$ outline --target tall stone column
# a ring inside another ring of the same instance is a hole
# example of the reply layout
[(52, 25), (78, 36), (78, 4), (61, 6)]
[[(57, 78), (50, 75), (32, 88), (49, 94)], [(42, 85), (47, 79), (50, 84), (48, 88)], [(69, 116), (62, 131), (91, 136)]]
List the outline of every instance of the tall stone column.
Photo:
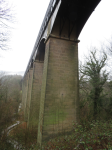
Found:
[(27, 100), (28, 88), (29, 77), (29, 73), (28, 71), (25, 77), (25, 86), (24, 95), (25, 93), (24, 98), (24, 121), (27, 122), (27, 114), (26, 112), (27, 108), (26, 110), (27, 106), (26, 108), (27, 104)]
[(28, 82), (27, 95), (26, 104), (25, 115), (26, 117), (25, 118), (28, 123), (28, 116), (30, 108), (31, 95), (32, 87), (33, 73), (33, 68), (30, 68), (28, 74)]
[(37, 131), (39, 117), (39, 113), (40, 101), (41, 88), (42, 82), (43, 66), (43, 61), (40, 61), (36, 60), (33, 65), (33, 74), (32, 89), (31, 97), (30, 106), (29, 117), (28, 122), (28, 126), (31, 127), (35, 128)]
[(49, 37), (46, 43), (44, 66), (42, 82), (41, 94), (40, 107), (39, 116), (38, 131), (37, 142), (41, 145), (43, 141), (47, 141), (50, 137), (55, 137), (62, 134), (71, 134), (72, 132), (72, 122), (74, 121), (78, 121), (78, 94), (79, 96), (78, 87), (78, 45), (77, 41), (73, 41), (62, 39), (57, 38), (50, 36), (52, 37)]
[(22, 82), (22, 109), (24, 109), (24, 103), (25, 91), (24, 93), (25, 87), (25, 79), (23, 79)]

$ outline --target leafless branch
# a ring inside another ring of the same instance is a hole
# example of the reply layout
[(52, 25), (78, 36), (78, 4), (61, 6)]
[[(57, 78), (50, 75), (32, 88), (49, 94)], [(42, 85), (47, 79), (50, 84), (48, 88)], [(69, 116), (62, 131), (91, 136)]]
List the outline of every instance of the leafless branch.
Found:
[(10, 26), (9, 28), (9, 23), (11, 23), (13, 19), (12, 20), (13, 16), (11, 12), (11, 8), (8, 4), (6, 0), (0, 0), (0, 49), (3, 50), (7, 50), (8, 48), (8, 43), (7, 43), (9, 39), (10, 32), (9, 30)]

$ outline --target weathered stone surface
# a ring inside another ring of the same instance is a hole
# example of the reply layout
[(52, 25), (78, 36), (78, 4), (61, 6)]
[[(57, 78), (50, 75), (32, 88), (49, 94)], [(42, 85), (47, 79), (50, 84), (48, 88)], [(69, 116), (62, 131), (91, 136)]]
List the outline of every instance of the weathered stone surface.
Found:
[(25, 83), (24, 87), (25, 85), (24, 92), (25, 96), (24, 94), (24, 101), (23, 99), (24, 103), (24, 121), (27, 121), (27, 112), (26, 114), (27, 110), (26, 109), (27, 101), (28, 87), (29, 75), (29, 71), (26, 75), (24, 81), (25, 79), (24, 83), (25, 81), (24, 85)]
[(33, 69), (32, 67), (29, 71), (28, 84), (27, 95), (26, 108), (26, 120), (28, 123), (28, 119), (30, 107), (31, 95), (32, 87), (33, 73)]
[(40, 107), (39, 116), (38, 131), (38, 135), (37, 142), (41, 144), (43, 141), (47, 140), (52, 137), (54, 137), (60, 134), (64, 133), (66, 134), (72, 132), (72, 121), (77, 121), (78, 119), (78, 67), (78, 44), (72, 41), (62, 40), (64, 39), (58, 39), (51, 37), (47, 41), (46, 45), (45, 54), (44, 66), (42, 82), (41, 94)]
[(35, 127), (37, 129), (38, 126), (39, 114), (40, 98), (41, 88), (42, 81), (43, 67), (43, 62), (35, 61), (33, 67), (33, 78), (32, 82), (31, 97), (30, 104), (28, 124), (29, 127)]

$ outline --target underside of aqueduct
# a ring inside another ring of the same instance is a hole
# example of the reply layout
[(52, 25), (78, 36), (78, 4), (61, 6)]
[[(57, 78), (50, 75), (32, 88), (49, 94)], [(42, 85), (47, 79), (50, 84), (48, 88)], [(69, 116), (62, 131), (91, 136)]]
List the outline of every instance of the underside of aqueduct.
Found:
[(78, 116), (79, 112), (78, 111), (79, 94), (78, 71), (78, 41), (79, 43), (78, 37), (82, 29), (89, 17), (96, 7), (101, 0), (51, 0), (49, 5), (37, 39), (25, 73), (24, 75), (22, 89), (22, 104), (24, 111), (24, 119), (27, 123), (27, 126), (34, 128), (37, 132), (37, 142), (41, 145), (43, 142), (60, 134), (71, 134), (72, 130), (72, 121), (78, 121)]

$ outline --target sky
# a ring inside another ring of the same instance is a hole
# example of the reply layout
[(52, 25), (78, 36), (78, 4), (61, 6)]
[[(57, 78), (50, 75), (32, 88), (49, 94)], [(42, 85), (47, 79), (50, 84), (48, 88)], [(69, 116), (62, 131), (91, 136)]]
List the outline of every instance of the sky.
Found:
[[(11, 29), (10, 41), (9, 42), (10, 47), (11, 48), (6, 51), (0, 51), (0, 71), (9, 72), (12, 74), (20, 74), (25, 72), (28, 62), (34, 46), (37, 37), (48, 6), (50, 0), (40, 0), (42, 1), (36, 0), (9, 0), (8, 3), (12, 6), (12, 10), (14, 17), (15, 17), (14, 22), (12, 25), (13, 29)], [(84, 27), (79, 37), (80, 42), (79, 45), (79, 60), (83, 60), (83, 56), (87, 54), (88, 53), (88, 49), (92, 46), (99, 46), (101, 43), (106, 41), (106, 40), (111, 38), (112, 32), (112, 4), (112, 0), (102, 0), (90, 17)]]

